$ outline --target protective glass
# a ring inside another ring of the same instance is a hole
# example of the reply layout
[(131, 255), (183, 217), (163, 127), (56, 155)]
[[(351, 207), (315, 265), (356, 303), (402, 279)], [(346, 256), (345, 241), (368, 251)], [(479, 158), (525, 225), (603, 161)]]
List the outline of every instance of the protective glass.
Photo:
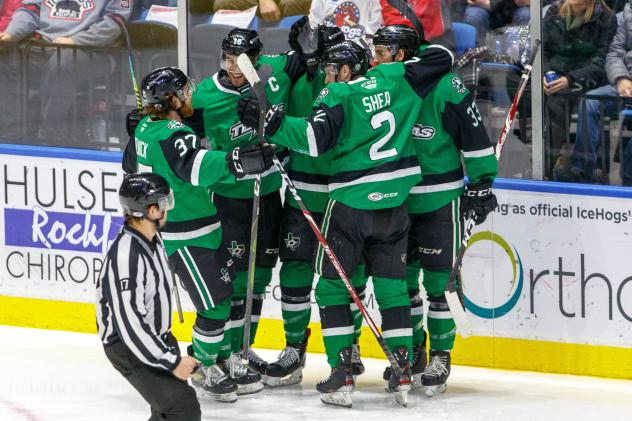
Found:
[(336, 63), (320, 62), (319, 65), (319, 71), (320, 71), (326, 75), (330, 75), (337, 76), (340, 70), (340, 64)]
[(397, 53), (398, 47), (394, 45), (375, 45), (375, 55), (374, 59), (380, 63), (385, 62), (391, 62), (393, 58)]

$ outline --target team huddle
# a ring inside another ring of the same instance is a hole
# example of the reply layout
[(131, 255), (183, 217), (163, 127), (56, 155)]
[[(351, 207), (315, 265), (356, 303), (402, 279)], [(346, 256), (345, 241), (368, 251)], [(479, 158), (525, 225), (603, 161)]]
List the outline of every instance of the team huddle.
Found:
[[(382, 319), (381, 333), (400, 370), (385, 369), (386, 392), (405, 395), (412, 387), (422, 387), (430, 397), (444, 391), (450, 372), (450, 353), (457, 333), (444, 293), (462, 233), (463, 216), (473, 212), (480, 224), (497, 205), (491, 186), (497, 172), (497, 160), (473, 98), (456, 74), (450, 73), (454, 58), (448, 49), (427, 43), (405, 24), (382, 27), (374, 36), (375, 55), (349, 40), (335, 27), (310, 28), (306, 17), (292, 26), (289, 53), (274, 56), (260, 55), (263, 46), (255, 30), (233, 29), (222, 42), (221, 70), (196, 85), (180, 70), (172, 67), (156, 69), (144, 77), (141, 86), (144, 107), (142, 115), (130, 115), (127, 124), (133, 138), (124, 155), (124, 167), (146, 191), (155, 191), (156, 175), (163, 177), (175, 201), (160, 232), (169, 263), (197, 310), (189, 356), (200, 364), (191, 375), (192, 386), (222, 402), (234, 402), (241, 395), (301, 382), (310, 333), (311, 291), (315, 289), (330, 374), (316, 385), (324, 403), (350, 407), (356, 378), (364, 373), (358, 341), (363, 318), (339, 276), (342, 269), (361, 298), (370, 276)], [(249, 347), (247, 356), (242, 354), (254, 194), (260, 197), (250, 333), (250, 343), (254, 342), (266, 289), (279, 258), (282, 314), (286, 344), (275, 362), (266, 362)], [(288, 189), (281, 199), (282, 178), (272, 159), (277, 154), (308, 210), (312, 215), (341, 265), (333, 265)], [(245, 53), (264, 78), (266, 103), (255, 94), (236, 59)], [(429, 307), (425, 329), (419, 279), (421, 271)], [(164, 352), (147, 348), (143, 356), (154, 363), (164, 357)], [(261, 108), (264, 112), (264, 143), (259, 138)], [(260, 190), (255, 194), (255, 178), (260, 177)], [(177, 346), (164, 345), (177, 354)]]

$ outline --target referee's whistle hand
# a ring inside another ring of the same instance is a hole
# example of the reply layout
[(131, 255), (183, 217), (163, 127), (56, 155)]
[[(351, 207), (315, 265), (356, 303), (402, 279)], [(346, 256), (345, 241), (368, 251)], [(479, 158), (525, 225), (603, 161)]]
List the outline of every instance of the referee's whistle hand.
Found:
[(192, 374), (199, 365), (199, 361), (194, 358), (185, 355), (177, 366), (173, 371), (173, 374), (178, 378), (182, 380), (187, 380)]

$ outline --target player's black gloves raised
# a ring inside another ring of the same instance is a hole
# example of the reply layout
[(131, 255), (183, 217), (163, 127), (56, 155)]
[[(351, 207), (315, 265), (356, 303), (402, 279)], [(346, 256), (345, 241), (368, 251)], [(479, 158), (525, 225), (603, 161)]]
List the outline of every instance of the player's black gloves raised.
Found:
[(275, 146), (267, 144), (253, 144), (235, 148), (226, 157), (229, 169), (238, 179), (250, 174), (258, 174), (266, 171), (272, 166)]
[(476, 184), (471, 183), (466, 186), (466, 189), (461, 199), (461, 212), (464, 218), (468, 217), (471, 210), (475, 215), (476, 226), (484, 222), (488, 214), (494, 210), (497, 206), (497, 200), (492, 191), (492, 182), (488, 181), (484, 181)]
[[(259, 101), (252, 91), (247, 95), (241, 97), (238, 103), (238, 115), (242, 123), (247, 126), (258, 129), (260, 108)], [(273, 135), (277, 131), (281, 124), (285, 115), (282, 107), (276, 105), (272, 106), (268, 102), (268, 110), (266, 114), (264, 123), (265, 135)]]
[(319, 38), (318, 36), (319, 28), (313, 29), (310, 26), (309, 20), (307, 16), (302, 17), (291, 26), (288, 42), (292, 50), (299, 54), (302, 61), (307, 65), (307, 75), (308, 81), (313, 80), (315, 74), (318, 66), (319, 50)]
[(126, 129), (129, 136), (133, 137), (135, 132), (136, 128), (144, 116), (142, 114), (138, 109), (134, 109), (134, 110), (128, 113), (126, 119)]

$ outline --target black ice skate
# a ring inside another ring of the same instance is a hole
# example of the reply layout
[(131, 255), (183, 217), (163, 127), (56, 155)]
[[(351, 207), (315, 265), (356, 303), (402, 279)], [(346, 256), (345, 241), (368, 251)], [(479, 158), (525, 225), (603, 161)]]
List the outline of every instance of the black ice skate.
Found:
[(295, 384), (302, 382), (302, 369), (304, 369), (306, 357), (305, 358), (306, 348), (311, 331), (307, 328), (305, 339), (300, 343), (286, 346), (279, 355), (278, 360), (268, 365), (266, 372), (265, 384), (272, 387), (282, 386)]
[(406, 347), (398, 347), (394, 349), (393, 354), (398, 365), (399, 369), (397, 373), (391, 374), (387, 384), (386, 391), (394, 394), (395, 399), (401, 406), (407, 406), (407, 398), (408, 392), (411, 388), (411, 374), (410, 363), (408, 360), (408, 351)]
[(341, 360), (339, 364), (331, 370), (330, 376), (326, 379), (318, 383), (316, 387), (317, 391), (320, 392), (320, 397), (322, 402), (329, 405), (348, 407), (352, 406), (351, 394), (354, 387), (354, 380), (351, 371), (351, 348), (345, 348), (340, 351), (340, 356)]
[(430, 350), (430, 360), (422, 376), (422, 382), (426, 395), (432, 397), (444, 392), (447, 387), (446, 383), (450, 373), (451, 365), (451, 356), (449, 351), (434, 350)]
[(248, 366), (253, 370), (259, 373), (265, 381), (265, 375), (267, 367), (269, 364), (259, 356), (255, 352), (252, 348), (249, 348), (248, 357)]
[[(412, 387), (413, 389), (422, 387), (421, 379), (427, 364), (427, 354), (425, 344), (413, 347), (413, 355), (411, 367), (412, 377)], [(387, 381), (390, 379), (392, 369), (389, 365), (385, 370), (383, 375), (383, 379)]]
[(191, 384), (197, 389), (202, 391), (220, 402), (226, 402), (230, 403), (238, 401), (236, 392), (238, 387), (234, 380), (227, 376), (221, 368), (217, 364), (212, 366), (201, 366), (191, 375)]
[(356, 377), (364, 373), (365, 369), (360, 357), (360, 349), (358, 344), (354, 343), (352, 346), (351, 365), (351, 371), (355, 381)]
[(223, 368), (227, 375), (235, 381), (237, 385), (237, 395), (245, 395), (260, 392), (264, 387), (262, 382), (261, 375), (243, 364), (239, 355), (234, 353), (227, 359), (222, 361), (218, 361), (218, 365)]

